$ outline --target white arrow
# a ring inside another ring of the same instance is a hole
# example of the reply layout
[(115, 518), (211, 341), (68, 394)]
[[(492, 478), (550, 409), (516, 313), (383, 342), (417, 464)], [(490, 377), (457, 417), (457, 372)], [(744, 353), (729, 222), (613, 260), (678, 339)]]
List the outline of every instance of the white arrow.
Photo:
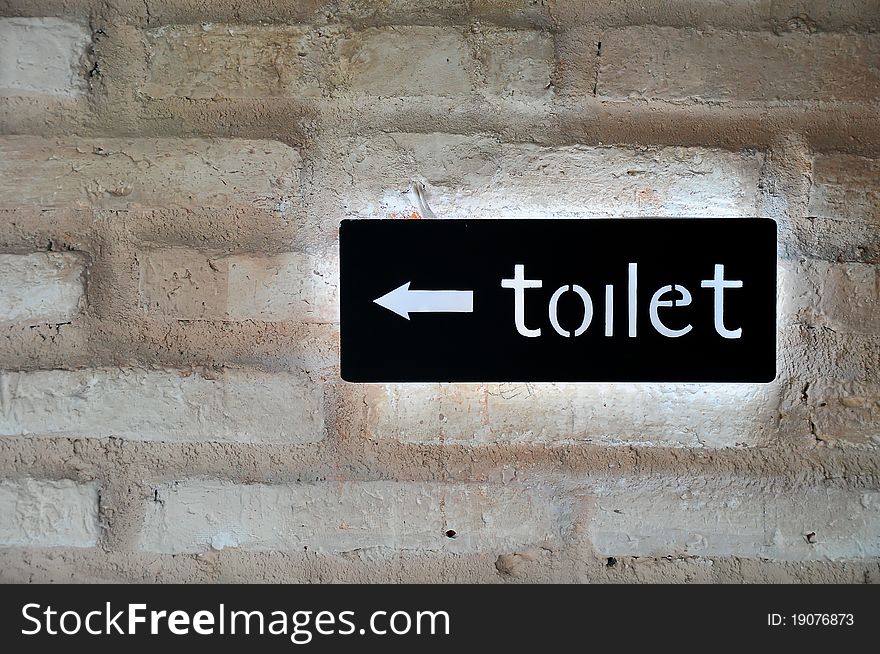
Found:
[(410, 282), (407, 282), (373, 301), (379, 305), (409, 320), (409, 313), (420, 312), (445, 312), (468, 313), (473, 312), (473, 291), (435, 290), (409, 290)]

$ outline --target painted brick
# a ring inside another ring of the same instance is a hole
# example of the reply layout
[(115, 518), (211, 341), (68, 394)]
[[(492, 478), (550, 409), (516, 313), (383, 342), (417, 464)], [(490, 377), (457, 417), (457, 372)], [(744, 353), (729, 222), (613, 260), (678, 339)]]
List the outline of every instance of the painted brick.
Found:
[(179, 319), (251, 320), (269, 322), (289, 320), (316, 323), (338, 322), (338, 254), (334, 252), (318, 256), (302, 253), (289, 253), (265, 256), (255, 255), (228, 255), (184, 248), (170, 248), (150, 251), (144, 254), (141, 261), (140, 291), (142, 307)]
[(484, 551), (504, 551), (530, 545), (559, 543), (564, 529), (559, 509), (546, 491), (513, 485), (453, 484), (390, 482), (333, 482), (281, 485), (240, 485), (229, 482), (197, 479), (159, 484), (146, 503), (146, 516), (140, 539), (143, 550), (167, 553), (191, 553), (234, 548), (253, 550), (348, 552), (368, 550), (381, 555), (410, 550), (451, 552), (461, 554)]
[(322, 89), (322, 62), (321, 37), (318, 29), (302, 26), (275, 26), (271, 27), (205, 24), (194, 26), (170, 26), (148, 31), (146, 37), (149, 49), (148, 79), (142, 91), (149, 96), (160, 98), (179, 96), (197, 99), (219, 97), (238, 98), (296, 96), (301, 97), (320, 97)]
[(651, 26), (609, 30), (601, 35), (602, 46), (597, 90), (600, 97), (613, 100), (641, 99), (674, 101), (697, 100), (705, 102), (750, 101), (860, 101), (880, 95), (880, 39), (875, 35), (819, 34), (704, 31), (656, 27)]
[(247, 371), (227, 370), (214, 376), (135, 369), (95, 369), (79, 371), (0, 372), (0, 436), (114, 437), (140, 441), (204, 441), (302, 444), (318, 441), (323, 437), (322, 394), (320, 385), (296, 374), (273, 374)]
[(441, 134), (392, 134), (343, 145), (342, 162), (348, 175), (338, 183), (343, 194), (353, 175), (355, 187), (342, 198), (345, 212), (356, 217), (403, 217), (426, 214), (426, 204), (434, 216), (442, 218), (678, 216), (756, 216), (758, 174), (764, 157), (753, 152), (731, 152), (711, 149), (672, 147), (631, 148), (574, 146), (544, 147), (527, 144), (499, 143), (490, 138)]
[(807, 253), (830, 260), (863, 261), (880, 263), (880, 160), (839, 153), (814, 156), (812, 176), (807, 213), (810, 218), (809, 233), (804, 237)]
[(502, 384), (391, 384), (378, 386), (372, 390), (369, 413), (370, 431), (377, 438), (392, 438), (411, 443), (483, 444), (488, 443), (546, 443), (559, 444), (590, 442), (611, 445), (654, 445), (704, 447), (727, 447), (756, 444), (776, 426), (777, 388), (762, 384), (718, 385), (708, 384), (587, 384)]
[(880, 524), (880, 492), (813, 488), (780, 492), (747, 486), (678, 482), (664, 488), (653, 482), (621, 481), (598, 490), (598, 503), (589, 530), (594, 548), (601, 556), (735, 556), (783, 560), (839, 560), (875, 557), (880, 553), (880, 541), (876, 537)]
[(125, 208), (131, 206), (185, 207), (243, 205), (280, 211), (299, 199), (299, 177), (302, 159), (296, 150), (278, 142), (253, 140), (159, 138), (155, 139), (75, 138), (59, 140), (25, 136), (0, 137), (0, 204), (12, 206)]
[(38, 480), (27, 478), (15, 480), (0, 480), (0, 547), (75, 547), (84, 548), (96, 546), (100, 537), (99, 512), (99, 488), (97, 483), (79, 483), (69, 480)]
[(71, 253), (41, 252), (21, 255), (11, 254), (0, 254), (0, 324), (11, 322), (30, 324), (49, 323), (56, 324), (70, 321), (79, 313), (83, 295), (83, 280), (85, 268), (82, 257)]
[(21, 17), (17, 18), (0, 18), (0, 95), (47, 95), (66, 99), (83, 95), (86, 90), (83, 61), (91, 40), (89, 31), (84, 24), (59, 18), (44, 17), (40, 18)]

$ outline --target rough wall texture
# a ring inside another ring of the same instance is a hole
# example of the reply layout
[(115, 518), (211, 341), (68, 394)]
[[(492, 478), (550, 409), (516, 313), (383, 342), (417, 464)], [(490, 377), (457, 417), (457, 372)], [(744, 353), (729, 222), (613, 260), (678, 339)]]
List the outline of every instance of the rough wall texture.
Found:
[[(41, 0), (0, 0), (0, 581), (880, 581), (880, 38), (877, 0), (803, 1), (355, 0)], [(624, 384), (349, 385), (338, 375), (338, 225), (342, 218), (518, 217), (769, 216), (779, 222), (779, 377), (768, 385)]]

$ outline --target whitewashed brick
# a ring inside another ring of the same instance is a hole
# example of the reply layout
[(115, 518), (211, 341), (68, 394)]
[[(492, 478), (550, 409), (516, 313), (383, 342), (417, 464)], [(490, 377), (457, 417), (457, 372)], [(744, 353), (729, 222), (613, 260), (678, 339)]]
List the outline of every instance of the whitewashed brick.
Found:
[(597, 90), (600, 97), (615, 100), (641, 99), (679, 101), (695, 99), (707, 102), (763, 101), (859, 101), (880, 96), (880, 38), (872, 34), (809, 34), (793, 33), (704, 31), (650, 26), (609, 30), (603, 34)]
[(321, 385), (295, 374), (272, 374), (248, 371), (226, 370), (214, 376), (138, 369), (96, 369), (79, 371), (0, 372), (0, 436), (114, 437), (142, 441), (211, 441), (301, 444), (318, 441), (323, 437), (322, 394)]
[(99, 514), (99, 488), (97, 483), (79, 483), (69, 480), (38, 480), (27, 478), (23, 480), (0, 480), (0, 547), (95, 547), (100, 537)]
[(89, 138), (49, 139), (27, 136), (0, 137), (0, 205), (13, 206), (126, 208), (132, 205), (158, 207), (249, 206), (280, 211), (299, 199), (300, 155), (296, 150), (278, 142), (253, 140), (157, 138), (153, 139)]
[(656, 445), (702, 447), (727, 447), (756, 444), (775, 427), (779, 390), (772, 384), (701, 384), (617, 383), (585, 384), (507, 383), (500, 384), (390, 384), (378, 386), (372, 390), (369, 413), (370, 431), (377, 438), (392, 438), (411, 443), (481, 444), (490, 443), (544, 443), (561, 444), (591, 442), (609, 445)]
[(758, 178), (763, 157), (753, 152), (733, 152), (700, 148), (666, 147), (634, 148), (573, 146), (545, 147), (527, 144), (499, 143), (490, 138), (441, 134), (391, 134), (381, 137), (358, 140), (344, 146), (343, 164), (349, 176), (339, 182), (344, 212), (356, 217), (393, 217), (486, 218), (551, 217), (704, 216), (731, 217), (756, 215)]
[(269, 322), (289, 320), (316, 323), (338, 322), (338, 252), (334, 251), (319, 255), (292, 253), (262, 256), (255, 254), (228, 255), (184, 248), (170, 248), (145, 252), (141, 259), (140, 288), (142, 307), (179, 319), (250, 320)]
[(333, 482), (281, 485), (240, 485), (229, 482), (198, 479), (159, 484), (147, 502), (146, 515), (140, 539), (143, 550), (166, 553), (191, 553), (225, 549), (338, 552), (370, 551), (391, 556), (402, 551), (446, 551), (461, 554), (484, 551), (504, 551), (530, 545), (559, 543), (564, 528), (561, 515), (546, 491), (514, 485), (454, 484), (391, 482)]
[(42, 252), (22, 255), (10, 254), (0, 254), (0, 324), (13, 322), (26, 324), (49, 323), (55, 324), (70, 321), (78, 314), (83, 296), (83, 278), (85, 269), (82, 257), (71, 253)]
[(838, 560), (868, 558), (880, 555), (880, 492), (833, 489), (798, 489), (782, 492), (729, 483), (677, 482), (665, 487), (650, 481), (621, 480), (598, 490), (598, 502), (589, 529), (594, 548), (601, 556), (714, 556), (733, 556), (782, 560)]
[(46, 95), (64, 98), (71, 98), (83, 95), (86, 90), (82, 62), (90, 43), (90, 34), (85, 24), (60, 18), (44, 17), (37, 18), (21, 17), (17, 18), (0, 18), (0, 95)]

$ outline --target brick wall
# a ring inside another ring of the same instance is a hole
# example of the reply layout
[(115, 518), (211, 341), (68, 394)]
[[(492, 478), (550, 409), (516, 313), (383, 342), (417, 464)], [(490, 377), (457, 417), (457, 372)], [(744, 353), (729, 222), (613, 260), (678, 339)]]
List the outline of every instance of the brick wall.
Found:
[[(880, 581), (880, 9), (875, 0), (772, 2), (509, 0), (382, 1), (4, 0), (0, 2), (0, 581)], [(338, 371), (338, 225), (341, 218), (490, 218), (539, 215), (586, 219), (605, 216), (769, 216), (779, 224), (778, 379), (767, 385), (633, 384), (345, 384)]]

